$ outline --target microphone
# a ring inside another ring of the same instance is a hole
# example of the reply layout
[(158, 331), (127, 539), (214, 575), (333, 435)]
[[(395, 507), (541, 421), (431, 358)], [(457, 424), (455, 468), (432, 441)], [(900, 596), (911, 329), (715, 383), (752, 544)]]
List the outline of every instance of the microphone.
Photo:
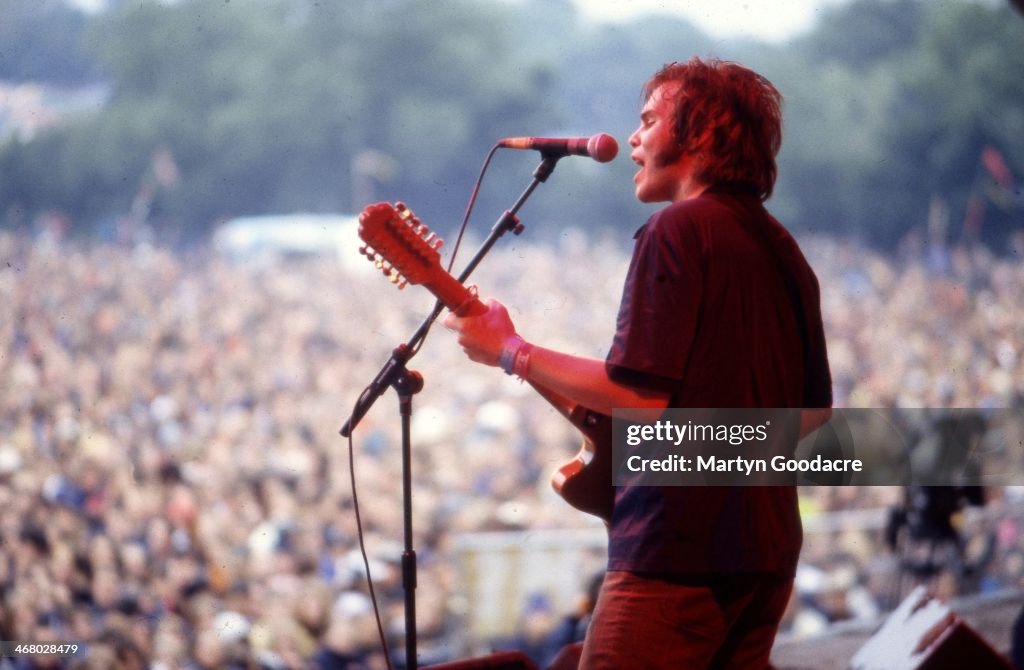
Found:
[(518, 137), (505, 138), (499, 141), (498, 146), (505, 148), (538, 150), (548, 157), (559, 157), (569, 155), (577, 155), (588, 156), (599, 162), (608, 162), (614, 159), (618, 152), (618, 144), (614, 137), (605, 133), (600, 133), (588, 138), (584, 137), (570, 138)]

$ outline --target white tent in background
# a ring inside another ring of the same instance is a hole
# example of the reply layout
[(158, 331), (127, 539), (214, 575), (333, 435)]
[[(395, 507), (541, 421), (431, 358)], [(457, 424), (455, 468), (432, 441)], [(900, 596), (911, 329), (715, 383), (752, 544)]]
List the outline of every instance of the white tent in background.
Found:
[(332, 255), (347, 269), (371, 269), (372, 265), (357, 251), (362, 244), (358, 236), (358, 217), (350, 215), (295, 213), (296, 214), (240, 217), (232, 219), (219, 226), (212, 238), (213, 247), (217, 252), (236, 260), (255, 260), (267, 258), (304, 257)]

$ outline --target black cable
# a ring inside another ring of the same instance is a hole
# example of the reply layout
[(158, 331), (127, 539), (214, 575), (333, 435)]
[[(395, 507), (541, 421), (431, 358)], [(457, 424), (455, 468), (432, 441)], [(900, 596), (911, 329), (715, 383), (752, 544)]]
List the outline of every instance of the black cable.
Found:
[(456, 256), (473, 209), (479, 193), (483, 178), (496, 151), (501, 145), (495, 144), (490, 150), (486, 157), (479, 173), (466, 208), (462, 222), (454, 244), (452, 254), (448, 266), (447, 271), (451, 273), (454, 262)]
[[(451, 274), (454, 263), (475, 204), (486, 172), (493, 157), (500, 145), (496, 143), (489, 151), (482, 165), (468, 201), (466, 209), (454, 243), (446, 271)], [(434, 321), (444, 308), (442, 302), (436, 301), (430, 320), (431, 325), (427, 328), (411, 353), (410, 357), (418, 353)]]
[(353, 502), (353, 508), (355, 513), (358, 541), (365, 569), (369, 591), (381, 645), (388, 670), (392, 670), (391, 658), (381, 618), (380, 611), (375, 591), (368, 556), (366, 550), (356, 484), (354, 457), (354, 444), (351, 432), (348, 437), (350, 475), (350, 479)]

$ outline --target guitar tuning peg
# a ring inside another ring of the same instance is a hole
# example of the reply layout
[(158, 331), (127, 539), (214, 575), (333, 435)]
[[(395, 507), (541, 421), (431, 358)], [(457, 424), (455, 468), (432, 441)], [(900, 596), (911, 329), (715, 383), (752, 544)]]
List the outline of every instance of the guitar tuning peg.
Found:
[(390, 274), (388, 278), (391, 283), (398, 285), (402, 277), (399, 272), (393, 270)]
[(397, 287), (400, 290), (404, 289), (408, 284), (408, 280), (404, 277), (401, 277), (400, 281), (398, 282)]
[(405, 211), (408, 209), (406, 205), (403, 201), (396, 201), (394, 208), (398, 211), (401, 212)]
[(428, 245), (432, 245), (437, 238), (436, 233), (428, 230), (428, 234), (423, 238), (423, 242)]
[(384, 265), (384, 261), (382, 259), (378, 258), (374, 261), (374, 266), (378, 269), (383, 269)]
[(435, 251), (439, 250), (443, 247), (444, 243), (444, 239), (438, 237), (433, 241), (432, 246)]

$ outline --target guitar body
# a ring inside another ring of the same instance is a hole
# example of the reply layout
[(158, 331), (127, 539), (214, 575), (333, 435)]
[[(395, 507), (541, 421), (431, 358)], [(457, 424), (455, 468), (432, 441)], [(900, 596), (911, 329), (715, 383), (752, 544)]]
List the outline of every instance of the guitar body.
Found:
[(551, 479), (552, 487), (567, 503), (579, 510), (596, 516), (610, 524), (614, 504), (613, 471), (612, 464), (611, 417), (590, 410), (578, 404), (568, 418), (585, 437), (576, 456), (556, 470)]
[[(450, 310), (463, 316), (482, 313), (487, 309), (472, 292), (441, 267), (438, 249), (443, 243), (402, 204), (376, 203), (365, 208), (360, 215), (359, 235), (367, 244), (360, 251), (400, 288), (410, 283), (423, 285)], [(531, 382), (536, 391), (570, 421), (584, 436), (583, 444), (576, 456), (557, 470), (552, 477), (552, 486), (571, 506), (610, 522), (614, 503), (614, 489), (612, 485), (612, 418), (568, 402), (548, 389)]]

